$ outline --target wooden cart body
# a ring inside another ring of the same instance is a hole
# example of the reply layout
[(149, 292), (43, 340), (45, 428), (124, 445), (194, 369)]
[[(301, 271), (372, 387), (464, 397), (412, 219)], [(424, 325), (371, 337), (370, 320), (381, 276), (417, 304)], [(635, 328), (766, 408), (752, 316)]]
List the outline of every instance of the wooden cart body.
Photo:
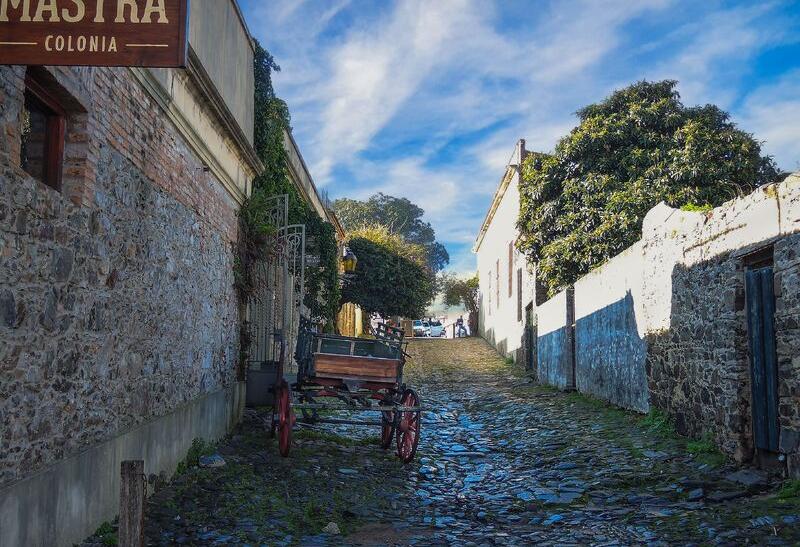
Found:
[[(283, 378), (277, 388), (276, 403), (273, 415), (273, 430), (278, 429), (281, 455), (287, 456), (291, 442), (291, 430), (295, 422), (294, 410), (301, 410), (303, 421), (308, 424), (323, 423), (342, 423), (362, 425), (377, 425), (381, 427), (380, 445), (385, 449), (390, 447), (393, 437), (397, 438), (397, 454), (405, 463), (412, 460), (416, 451), (419, 435), (421, 407), (416, 392), (406, 387), (402, 380), (405, 355), (402, 330), (380, 325), (374, 339), (348, 337), (314, 332), (302, 323), (295, 352), (298, 369), (296, 381), (290, 385)], [(350, 420), (319, 415), (322, 410), (365, 412), (379, 412), (381, 421)], [(337, 399), (335, 404), (321, 403), (319, 399)]]
[(341, 384), (352, 388), (358, 385), (386, 384), (387, 389), (392, 388), (397, 389), (402, 383), (402, 374), (404, 362), (402, 348), (399, 342), (391, 342), (379, 339), (364, 339), (321, 334), (314, 334), (312, 358), (306, 362), (309, 366), (302, 374), (302, 382), (313, 382), (317, 380), (339, 380)]

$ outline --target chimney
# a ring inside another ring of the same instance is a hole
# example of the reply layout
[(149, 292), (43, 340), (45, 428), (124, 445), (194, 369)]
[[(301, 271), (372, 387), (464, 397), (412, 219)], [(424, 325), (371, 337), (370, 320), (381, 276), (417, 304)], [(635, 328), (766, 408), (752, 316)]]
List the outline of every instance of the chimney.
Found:
[(521, 166), (522, 162), (526, 155), (526, 146), (525, 139), (520, 139), (518, 140), (515, 151), (514, 156), (512, 160), (512, 165), (517, 166), (517, 167)]

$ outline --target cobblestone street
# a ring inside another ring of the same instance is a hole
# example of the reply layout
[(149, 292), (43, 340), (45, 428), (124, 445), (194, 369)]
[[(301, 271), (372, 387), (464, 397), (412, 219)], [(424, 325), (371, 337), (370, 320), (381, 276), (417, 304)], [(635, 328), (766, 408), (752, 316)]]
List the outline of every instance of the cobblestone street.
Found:
[[(800, 506), (796, 492), (753, 471), (738, 471), (706, 442), (689, 442), (674, 435), (657, 414), (645, 417), (618, 410), (576, 394), (565, 394), (533, 384), (523, 371), (505, 362), (480, 339), (418, 341), (410, 343), (411, 358), (406, 366), (406, 382), (417, 390), (426, 408), (417, 460), (404, 467), (392, 452), (379, 449), (376, 431), (346, 426), (298, 429), (289, 459), (279, 457), (276, 442), (268, 439), (257, 416), (251, 412), (239, 430), (215, 449), (226, 463), (219, 467), (197, 467), (198, 455), (213, 452), (200, 445), (171, 483), (161, 486), (150, 499), (146, 527), (150, 544), (353, 545), (512, 545), (535, 544), (623, 545), (712, 544), (796, 544), (800, 539)], [(87, 543), (104, 541), (99, 534)]]

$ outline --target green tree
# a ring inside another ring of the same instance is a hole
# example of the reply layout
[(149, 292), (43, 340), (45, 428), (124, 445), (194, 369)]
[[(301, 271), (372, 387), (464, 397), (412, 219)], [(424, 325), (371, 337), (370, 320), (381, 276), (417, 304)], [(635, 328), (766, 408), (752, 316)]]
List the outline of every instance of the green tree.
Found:
[(342, 291), (342, 302), (351, 302), (357, 304), (368, 314), (378, 313), (383, 316), (398, 315), (406, 317), (420, 317), (433, 298), (433, 287), (427, 266), (426, 250), (422, 245), (407, 241), (401, 235), (392, 232), (386, 227), (378, 225), (371, 225), (348, 232), (348, 245), (357, 257), (356, 271), (346, 277)]
[(478, 312), (478, 299), (479, 279), (477, 273), (468, 279), (460, 278), (452, 274), (444, 273), (439, 280), (439, 286), (440, 292), (443, 296), (444, 304), (448, 306), (461, 306), (469, 312)]
[(377, 224), (386, 227), (393, 233), (402, 235), (406, 241), (422, 245), (426, 248), (427, 265), (431, 272), (436, 273), (449, 263), (449, 255), (443, 245), (436, 241), (435, 232), (430, 223), (423, 221), (424, 210), (406, 198), (400, 198), (377, 192), (365, 201), (346, 198), (337, 199), (333, 203), (333, 208), (344, 228), (348, 231)]
[(657, 82), (639, 82), (614, 93), (603, 101), (578, 111), (579, 125), (557, 144), (554, 155), (532, 154), (524, 160), (520, 190), (521, 205), (518, 225), (521, 235), (516, 246), (538, 267), (538, 274), (551, 294), (572, 283), (593, 268), (619, 253), (640, 238), (643, 219), (648, 210), (663, 200), (672, 207), (693, 206), (715, 206), (778, 178), (778, 172), (772, 159), (761, 154), (760, 143), (749, 134), (738, 129), (727, 114), (714, 105), (687, 107), (682, 104), (674, 80)]

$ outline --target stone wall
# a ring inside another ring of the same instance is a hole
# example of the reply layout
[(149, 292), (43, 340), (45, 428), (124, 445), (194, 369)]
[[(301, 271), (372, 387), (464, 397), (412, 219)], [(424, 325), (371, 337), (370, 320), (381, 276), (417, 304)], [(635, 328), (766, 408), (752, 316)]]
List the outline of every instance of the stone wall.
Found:
[(740, 260), (728, 254), (693, 266), (676, 265), (672, 270), (671, 322), (668, 331), (647, 333), (650, 349), (647, 357), (646, 368), (653, 406), (673, 416), (678, 433), (696, 437), (711, 435), (720, 447), (741, 461), (752, 455), (751, 426), (749, 419), (750, 385), (746, 323), (744, 307), (744, 270)]
[[(575, 283), (576, 333), (575, 359), (577, 388), (619, 405), (644, 412), (654, 407), (670, 414), (680, 432), (694, 437), (709, 436), (726, 452), (742, 462), (754, 456), (751, 412), (750, 373), (746, 309), (745, 275), (751, 255), (772, 254), (774, 269), (781, 453), (786, 454), (790, 473), (800, 475), (800, 333), (800, 176), (794, 175), (779, 184), (769, 185), (705, 213), (676, 210), (662, 204), (650, 211), (644, 221), (641, 241)], [(560, 364), (561, 355), (541, 351), (553, 344), (542, 339), (541, 324), (564, 321), (560, 302), (552, 306), (553, 299), (538, 307), (540, 370)]]
[(126, 69), (67, 68), (47, 70), (68, 107), (64, 187), (60, 193), (29, 177), (19, 166), (19, 122), (24, 90), (25, 67), (0, 67), (0, 121), (5, 137), (0, 143), (0, 355), (0, 486), (15, 482), (45, 467), (140, 424), (172, 412), (182, 404), (233, 386), (238, 348), (238, 315), (232, 275), (232, 244), (236, 238), (236, 202), (209, 173), (162, 111)]
[(800, 233), (775, 242), (774, 252), (776, 301), (775, 322), (776, 332), (782, 333), (777, 340), (779, 413), (780, 417), (780, 450), (787, 455), (787, 464), (791, 475), (800, 478)]

